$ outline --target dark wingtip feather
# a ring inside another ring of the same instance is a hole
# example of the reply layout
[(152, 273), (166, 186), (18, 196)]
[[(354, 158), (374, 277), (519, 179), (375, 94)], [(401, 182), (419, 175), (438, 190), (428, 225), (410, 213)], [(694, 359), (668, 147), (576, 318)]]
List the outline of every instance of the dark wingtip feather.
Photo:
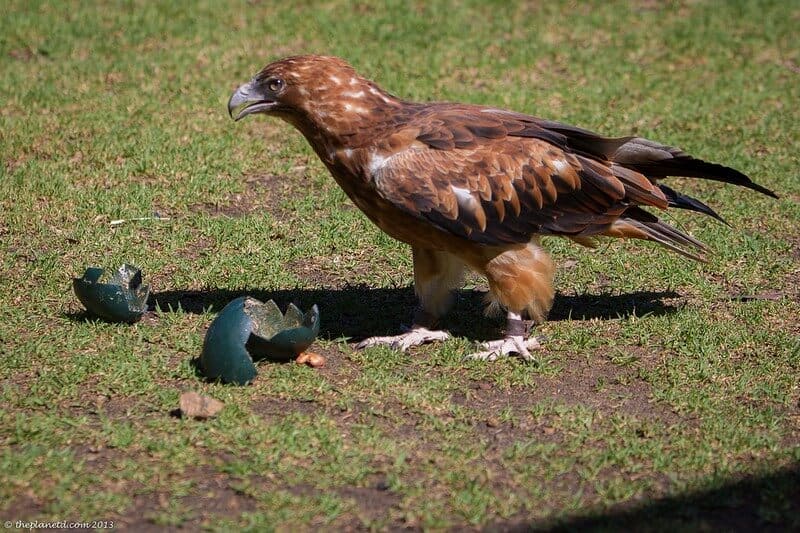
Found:
[(701, 201), (689, 196), (678, 192), (664, 184), (658, 185), (667, 198), (670, 207), (688, 210), (705, 214), (717, 220), (726, 225), (730, 226), (730, 224), (711, 208), (706, 204)]
[(623, 144), (613, 155), (612, 159), (616, 162), (653, 178), (676, 176), (693, 177), (712, 180), (733, 184), (751, 189), (776, 199), (779, 197), (772, 191), (756, 183), (743, 173), (733, 168), (695, 158), (677, 148), (664, 145), (645, 139), (636, 137)]
[(675, 158), (654, 162), (650, 162), (632, 165), (633, 167), (649, 176), (658, 177), (674, 176), (697, 177), (737, 185), (751, 189), (773, 198), (778, 199), (777, 195), (772, 191), (756, 183), (743, 173), (735, 169), (718, 164), (708, 162), (688, 156), (680, 156)]
[(730, 179), (730, 182), (751, 189), (776, 199), (779, 198), (777, 194), (771, 190), (764, 187), (753, 181), (745, 174), (735, 169), (718, 164), (703, 162), (705, 165), (709, 165), (714, 167), (718, 167), (721, 181), (727, 181), (723, 178), (730, 177), (736, 179)]

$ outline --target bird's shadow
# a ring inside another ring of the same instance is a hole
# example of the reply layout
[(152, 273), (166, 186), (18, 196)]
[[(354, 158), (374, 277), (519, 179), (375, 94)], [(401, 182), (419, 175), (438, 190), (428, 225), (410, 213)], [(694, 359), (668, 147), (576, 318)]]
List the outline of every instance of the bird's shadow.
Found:
[[(159, 308), (162, 312), (178, 311), (196, 313), (220, 311), (227, 303), (240, 296), (250, 296), (263, 301), (274, 300), (282, 310), (291, 302), (304, 311), (316, 303), (320, 311), (320, 337), (328, 339), (348, 338), (356, 340), (375, 335), (389, 335), (399, 333), (401, 324), (408, 324), (416, 302), (413, 287), (373, 288), (363, 285), (338, 288), (265, 290), (256, 288), (229, 289), (215, 288), (200, 290), (174, 290), (151, 293), (148, 303), (151, 309)], [(624, 294), (608, 294), (556, 295), (549, 321), (602, 319), (607, 320), (635, 316), (668, 314), (678, 309), (675, 305), (665, 304), (664, 300), (679, 297), (674, 291), (638, 291)], [(488, 319), (483, 316), (485, 292), (477, 290), (462, 290), (457, 292), (454, 308), (440, 324), (454, 335), (480, 341), (496, 338), (503, 325), (501, 317)]]

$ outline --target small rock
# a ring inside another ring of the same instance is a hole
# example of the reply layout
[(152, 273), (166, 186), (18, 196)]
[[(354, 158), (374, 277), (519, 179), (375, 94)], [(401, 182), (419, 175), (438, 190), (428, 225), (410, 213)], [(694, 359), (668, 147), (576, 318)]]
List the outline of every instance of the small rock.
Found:
[(205, 419), (213, 417), (220, 412), (224, 405), (223, 403), (210, 397), (202, 396), (195, 392), (186, 392), (181, 395), (180, 400), (180, 410), (181, 416), (201, 419)]
[(485, 422), (488, 427), (493, 428), (500, 427), (501, 423), (499, 419), (495, 417), (489, 417)]
[(296, 358), (295, 362), (299, 364), (306, 364), (309, 366), (316, 368), (320, 368), (324, 366), (326, 362), (325, 357), (321, 355), (314, 352), (307, 351), (302, 353)]
[(95, 399), (95, 407), (98, 411), (102, 409), (108, 401), (110, 399), (106, 396), (101, 394), (98, 394)]

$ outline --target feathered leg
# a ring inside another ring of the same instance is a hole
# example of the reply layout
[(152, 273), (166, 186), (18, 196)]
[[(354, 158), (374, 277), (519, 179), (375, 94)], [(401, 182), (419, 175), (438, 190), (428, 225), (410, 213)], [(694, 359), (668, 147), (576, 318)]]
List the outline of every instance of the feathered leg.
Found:
[(534, 359), (529, 350), (541, 347), (539, 340), (533, 336), (529, 338), (526, 324), (522, 317), (522, 312), (526, 311), (535, 324), (543, 322), (552, 305), (554, 294), (553, 280), (554, 276), (554, 266), (546, 251), (534, 240), (525, 247), (507, 251), (498, 255), (488, 262), (485, 269), (490, 288), (491, 308), (499, 306), (507, 310), (506, 334), (502, 339), (481, 344), (482, 351), (468, 356), (468, 358), (491, 361), (516, 354), (528, 361)]
[(400, 335), (372, 337), (364, 340), (355, 347), (359, 349), (380, 345), (385, 345), (404, 351), (413, 346), (429, 342), (446, 340), (451, 336), (448, 332), (434, 329), (441, 317), (445, 314), (452, 304), (452, 291), (463, 281), (464, 265), (458, 258), (449, 253), (413, 247), (415, 291), (419, 300), (419, 305), (415, 312), (412, 326)]

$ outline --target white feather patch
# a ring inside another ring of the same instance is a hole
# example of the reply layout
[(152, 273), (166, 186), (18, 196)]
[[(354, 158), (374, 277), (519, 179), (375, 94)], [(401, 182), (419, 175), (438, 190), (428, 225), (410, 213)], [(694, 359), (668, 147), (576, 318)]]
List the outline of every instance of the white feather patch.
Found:
[(456, 196), (458, 204), (465, 203), (470, 203), (474, 201), (474, 198), (469, 190), (467, 189), (451, 185), (450, 187)]
[(344, 105), (344, 109), (349, 112), (354, 112), (358, 114), (360, 114), (367, 113), (367, 109), (361, 106), (349, 103), (345, 103)]
[(485, 232), (485, 221), (479, 221), (476, 215), (481, 209), (479, 202), (469, 189), (467, 189), (451, 185), (449, 186), (455, 196), (459, 211), (462, 215), (470, 218), (474, 218), (476, 222), (480, 222), (481, 224), (480, 230)]
[(552, 161), (553, 166), (556, 171), (556, 172), (560, 173), (567, 169), (569, 165), (567, 161), (562, 159), (556, 159)]
[(380, 171), (391, 158), (384, 157), (376, 152), (373, 152), (369, 160), (368, 165), (368, 169), (371, 175), (374, 176)]

